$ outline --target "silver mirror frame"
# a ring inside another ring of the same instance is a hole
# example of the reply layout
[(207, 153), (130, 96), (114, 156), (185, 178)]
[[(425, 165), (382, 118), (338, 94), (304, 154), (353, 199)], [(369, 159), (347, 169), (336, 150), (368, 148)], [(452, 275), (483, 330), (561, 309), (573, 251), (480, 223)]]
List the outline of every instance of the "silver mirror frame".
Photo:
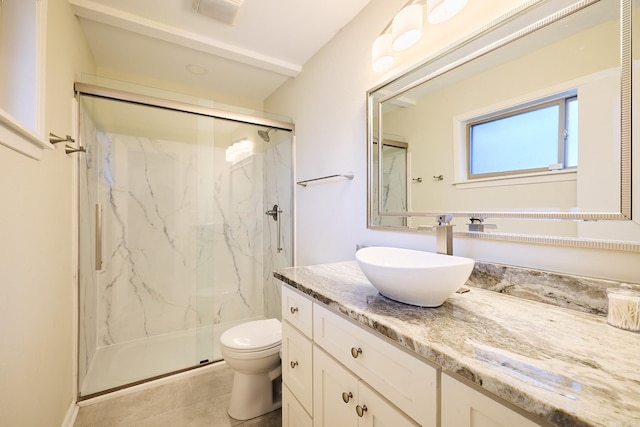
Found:
[[(381, 217), (429, 217), (439, 215), (443, 212), (401, 212), (383, 211), (382, 200), (380, 193), (382, 186), (382, 162), (378, 162), (378, 181), (373, 183), (373, 112), (376, 111), (378, 119), (377, 134), (382, 136), (382, 106), (383, 102), (399, 96), (416, 87), (443, 74), (564, 18), (602, 0), (581, 0), (530, 25), (512, 32), (496, 41), (486, 45), (478, 45), (479, 41), (491, 33), (525, 15), (545, 2), (538, 0), (531, 0), (508, 14), (494, 21), (442, 53), (418, 64), (411, 69), (367, 91), (367, 161), (368, 165), (367, 228), (374, 229), (417, 232), (418, 230), (405, 227), (373, 225), (371, 201), (374, 190), (378, 191), (377, 215)], [(491, 212), (483, 211), (447, 212), (456, 217), (510, 218), (515, 219), (553, 219), (590, 221), (605, 220), (617, 220), (628, 221), (632, 219), (631, 213), (632, 195), (631, 153), (632, 99), (631, 87), (632, 81), (632, 0), (620, 0), (621, 96), (621, 149), (620, 212)], [(520, 234), (456, 232), (456, 237), (462, 237), (512, 241), (526, 243), (545, 244), (625, 251), (640, 252), (640, 243), (584, 239), (567, 237), (539, 236)], [(383, 96), (376, 101), (373, 96), (377, 91), (391, 84), (396, 83), (425, 67), (442, 62), (446, 62), (446, 58), (457, 54), (458, 58), (450, 61), (441, 67)], [(381, 147), (378, 145), (378, 159), (382, 159)]]

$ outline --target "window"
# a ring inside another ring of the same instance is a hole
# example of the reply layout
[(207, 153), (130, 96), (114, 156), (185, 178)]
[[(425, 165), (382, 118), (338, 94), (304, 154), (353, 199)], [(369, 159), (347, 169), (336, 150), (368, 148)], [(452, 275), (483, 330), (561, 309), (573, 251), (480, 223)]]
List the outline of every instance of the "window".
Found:
[(468, 121), (466, 125), (467, 137), (467, 175), (469, 179), (480, 178), (573, 168), (577, 168), (578, 160), (578, 99), (575, 90), (555, 97), (521, 105), (499, 113), (488, 115)]
[(45, 26), (46, 14), (45, 10), (46, 0), (0, 0), (0, 143), (34, 158), (40, 158), (42, 148), (52, 148), (43, 140), (44, 130), (44, 119), (41, 111), (44, 74), (44, 48), (46, 37)]

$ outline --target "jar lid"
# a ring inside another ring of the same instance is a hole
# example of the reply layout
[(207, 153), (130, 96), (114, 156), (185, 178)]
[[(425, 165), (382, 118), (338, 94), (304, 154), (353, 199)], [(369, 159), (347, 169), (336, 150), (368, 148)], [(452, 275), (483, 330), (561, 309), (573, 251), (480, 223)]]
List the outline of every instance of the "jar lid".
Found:
[(620, 287), (612, 288), (608, 288), (606, 289), (608, 297), (621, 298), (637, 301), (640, 301), (640, 290), (635, 289), (628, 285), (621, 285)]

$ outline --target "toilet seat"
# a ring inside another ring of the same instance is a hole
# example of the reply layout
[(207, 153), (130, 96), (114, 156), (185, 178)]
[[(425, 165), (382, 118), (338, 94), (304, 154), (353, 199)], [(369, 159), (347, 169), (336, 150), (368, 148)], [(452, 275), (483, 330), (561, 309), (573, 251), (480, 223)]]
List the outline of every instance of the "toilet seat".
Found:
[(280, 321), (274, 318), (270, 319), (247, 322), (233, 327), (224, 332), (220, 338), (221, 345), (229, 350), (233, 353), (254, 353), (259, 352), (272, 353), (268, 350), (276, 350), (281, 344), (282, 334)]

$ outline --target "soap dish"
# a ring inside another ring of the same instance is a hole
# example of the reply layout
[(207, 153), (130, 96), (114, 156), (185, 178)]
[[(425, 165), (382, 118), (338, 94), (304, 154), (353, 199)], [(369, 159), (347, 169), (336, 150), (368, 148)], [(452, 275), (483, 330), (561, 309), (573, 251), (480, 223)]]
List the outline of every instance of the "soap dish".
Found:
[(631, 331), (640, 331), (640, 292), (628, 285), (623, 285), (616, 288), (610, 288), (606, 289), (608, 298), (608, 311), (607, 322), (612, 326)]

